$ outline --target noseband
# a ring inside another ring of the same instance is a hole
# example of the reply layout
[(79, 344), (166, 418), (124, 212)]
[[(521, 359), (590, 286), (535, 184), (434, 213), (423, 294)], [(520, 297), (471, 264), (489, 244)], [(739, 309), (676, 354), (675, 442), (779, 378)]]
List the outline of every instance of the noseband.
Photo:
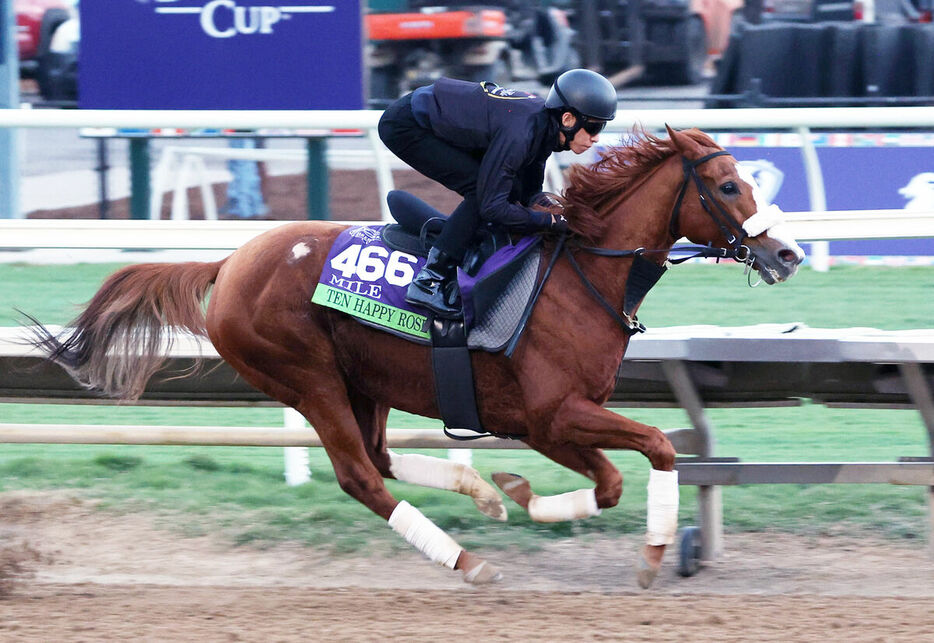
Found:
[[(733, 254), (732, 258), (743, 263), (747, 262), (750, 256), (750, 249), (742, 243), (748, 235), (741, 225), (734, 220), (714, 197), (697, 173), (696, 168), (707, 161), (720, 156), (729, 155), (728, 151), (722, 150), (704, 156), (693, 161), (682, 157), (683, 173), (683, 178), (678, 195), (673, 208), (669, 223), (669, 233), (673, 240), (677, 241), (681, 236), (678, 231), (680, 215), (680, 209), (689, 184), (693, 181), (697, 189), (700, 203), (705, 212), (711, 217), (718, 226), (722, 234), (732, 248)], [(710, 208), (712, 202), (715, 209)]]

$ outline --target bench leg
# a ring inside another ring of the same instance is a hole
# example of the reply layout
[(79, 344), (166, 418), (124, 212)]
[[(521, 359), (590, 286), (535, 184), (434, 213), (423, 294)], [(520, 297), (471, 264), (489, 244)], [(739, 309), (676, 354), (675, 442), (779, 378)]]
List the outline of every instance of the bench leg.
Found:
[(722, 490), (719, 486), (698, 486), (698, 498), (701, 534), (701, 560), (706, 561), (713, 561), (722, 555), (724, 547), (723, 536)]
[[(899, 364), (899, 369), (904, 380), (910, 397), (921, 416), (927, 430), (929, 441), (929, 449), (933, 460), (934, 458), (934, 395), (927, 383), (920, 364), (913, 362)], [(934, 559), (934, 486), (930, 486), (929, 491), (928, 550), (930, 555)]]

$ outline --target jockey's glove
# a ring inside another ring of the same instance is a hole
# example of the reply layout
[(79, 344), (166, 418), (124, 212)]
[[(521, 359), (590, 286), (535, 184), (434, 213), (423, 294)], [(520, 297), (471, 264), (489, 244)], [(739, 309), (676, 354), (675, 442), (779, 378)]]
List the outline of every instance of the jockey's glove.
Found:
[(552, 213), (536, 210), (531, 212), (530, 223), (531, 232), (543, 231), (550, 232), (557, 234), (562, 234), (567, 232), (569, 228), (566, 219), (558, 213)]
[(551, 232), (558, 234), (568, 234), (569, 229), (567, 220), (562, 215), (553, 214), (551, 222), (547, 229)]

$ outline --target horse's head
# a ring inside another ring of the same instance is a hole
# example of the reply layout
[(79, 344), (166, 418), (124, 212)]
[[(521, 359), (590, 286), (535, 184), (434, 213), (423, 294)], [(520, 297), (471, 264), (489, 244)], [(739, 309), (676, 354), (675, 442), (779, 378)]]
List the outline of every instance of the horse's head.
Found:
[(667, 128), (671, 141), (681, 156), (684, 175), (682, 187), (673, 210), (670, 228), (673, 237), (683, 236), (698, 244), (712, 243), (716, 247), (735, 249), (740, 260), (745, 260), (758, 271), (765, 282), (770, 284), (786, 280), (794, 275), (805, 254), (791, 235), (778, 207), (768, 203), (749, 169), (743, 167), (727, 152), (698, 130), (677, 131)]

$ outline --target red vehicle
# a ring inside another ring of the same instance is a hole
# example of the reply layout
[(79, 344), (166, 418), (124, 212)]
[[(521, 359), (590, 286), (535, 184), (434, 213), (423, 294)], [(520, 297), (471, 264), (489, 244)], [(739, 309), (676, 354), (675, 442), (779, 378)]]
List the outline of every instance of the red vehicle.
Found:
[(35, 74), (38, 65), (37, 60), (47, 46), (52, 32), (56, 26), (68, 18), (68, 9), (73, 3), (66, 0), (14, 0), (14, 9), (16, 16), (16, 33), (20, 63), (21, 75), (30, 76)]
[(562, 71), (579, 66), (579, 57), (572, 45), (573, 33), (561, 9), (538, 7), (539, 1), (513, 0), (498, 5), (484, 4), (483, 0), (446, 0), (443, 7), (427, 1), (378, 2), (370, 0), (365, 22), (368, 37), (367, 60), (370, 73), (370, 98), (379, 101), (392, 99), (419, 86), (432, 83), (442, 75), (468, 80), (493, 82), (503, 84), (516, 80), (536, 80), (548, 86)]

